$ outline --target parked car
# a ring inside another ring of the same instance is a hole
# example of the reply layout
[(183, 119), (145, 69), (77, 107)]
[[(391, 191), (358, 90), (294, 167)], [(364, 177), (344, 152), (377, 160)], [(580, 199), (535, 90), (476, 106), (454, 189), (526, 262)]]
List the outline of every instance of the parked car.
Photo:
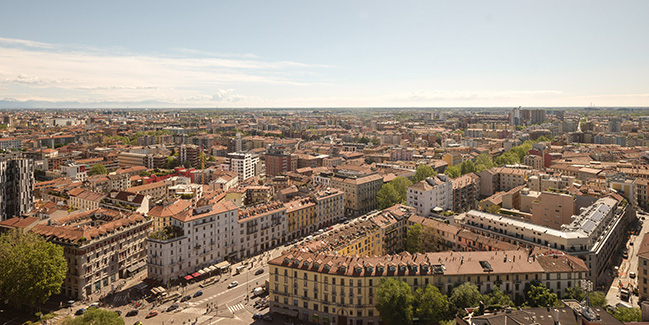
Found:
[(126, 317), (130, 317), (137, 316), (139, 312), (138, 310), (129, 310), (131, 311), (127, 312)]
[(191, 296), (189, 295), (185, 295), (187, 296), (183, 296), (180, 301), (180, 302), (184, 302), (190, 300), (191, 298)]
[(145, 319), (146, 317), (147, 319), (150, 318), (154, 317), (158, 315), (158, 311), (154, 310), (150, 312), (146, 315)]
[(133, 324), (135, 325), (142, 325), (144, 324), (140, 321), (138, 321)]
[(632, 279), (636, 277), (636, 273), (634, 272), (629, 272), (629, 277)]
[(253, 315), (253, 319), (256, 320), (261, 320), (263, 316), (262, 315), (261, 313), (256, 313)]
[(273, 320), (271, 316), (267, 314), (265, 315), (261, 318), (265, 321), (270, 321), (272, 322)]
[(80, 308), (82, 309), (78, 309), (75, 313), (75, 315), (82, 315), (84, 314), (86, 310), (85, 308)]
[(228, 289), (231, 288), (236, 287), (238, 285), (238, 281), (234, 281), (232, 282), (228, 285)]
[(200, 291), (198, 291), (192, 296), (195, 298), (200, 296), (203, 295), (203, 292), (199, 290)]
[(172, 304), (172, 305), (168, 307), (167, 312), (170, 312), (175, 310), (178, 309), (179, 305), (177, 304)]
[(96, 308), (97, 308), (99, 307), (99, 303), (96, 302), (91, 304), (90, 303), (89, 308), (91, 307)]
[(264, 273), (264, 269), (261, 268), (259, 269), (255, 272), (255, 275), (259, 275), (263, 273)]
[(75, 302), (74, 300), (70, 300), (66, 302), (65, 305), (66, 307), (70, 307), (74, 306)]

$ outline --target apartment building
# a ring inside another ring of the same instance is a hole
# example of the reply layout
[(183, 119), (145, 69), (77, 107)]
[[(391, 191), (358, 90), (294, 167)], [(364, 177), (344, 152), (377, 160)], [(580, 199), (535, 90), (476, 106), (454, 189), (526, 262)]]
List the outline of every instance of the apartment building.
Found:
[(415, 207), (419, 216), (428, 217), (435, 213), (439, 213), (446, 210), (451, 210), (453, 207), (453, 180), (445, 174), (440, 174), (436, 176), (428, 178), (410, 186), (407, 191), (407, 205)]
[(49, 224), (40, 224), (33, 227), (32, 231), (42, 236), (47, 240), (64, 248), (64, 255), (68, 265), (68, 271), (62, 286), (62, 294), (78, 300), (87, 299), (97, 299), (108, 292), (123, 279), (128, 278), (142, 270), (146, 267), (147, 250), (145, 241), (151, 227), (152, 221), (137, 213), (125, 214), (112, 210), (101, 208), (71, 215), (54, 220)]
[(530, 222), (538, 225), (560, 230), (563, 225), (567, 225), (571, 223), (572, 217), (575, 213), (575, 197), (572, 195), (566, 192), (555, 190), (553, 191), (545, 191), (541, 192), (537, 199), (532, 201), (531, 207), (530, 211), (532, 215)]
[(224, 260), (232, 259), (237, 256), (240, 236), (238, 222), (238, 208), (232, 202), (224, 201), (214, 205), (210, 211), (195, 215), (191, 213), (177, 213), (172, 215), (170, 225), (160, 230), (150, 233), (147, 239), (148, 257), (147, 261), (148, 277), (159, 281), (165, 284), (169, 284), (183, 277), (205, 268), (210, 267)]
[(178, 158), (180, 163), (184, 165), (186, 161), (189, 161), (190, 166), (196, 168), (201, 168), (200, 154), (201, 152), (200, 147), (195, 145), (189, 145), (181, 144), (178, 149)]
[(289, 171), (295, 171), (298, 167), (298, 159), (297, 155), (291, 154), (290, 151), (283, 147), (272, 146), (268, 149), (265, 155), (266, 174), (271, 177), (279, 175)]
[(155, 182), (147, 184), (127, 188), (126, 191), (141, 194), (149, 197), (154, 201), (156, 201), (168, 197), (168, 188), (165, 181), (161, 181), (159, 182)]
[(547, 174), (530, 175), (527, 180), (528, 188), (533, 191), (539, 192), (548, 190), (549, 189), (564, 189), (572, 185), (576, 180), (574, 176), (562, 175), (558, 176), (554, 176)]
[(129, 152), (120, 152), (118, 155), (118, 166), (124, 168), (124, 167), (139, 166), (146, 166), (147, 160), (147, 155), (143, 153)]
[(637, 251), (638, 261), (637, 269), (636, 273), (638, 277), (637, 286), (640, 299), (646, 300), (649, 296), (649, 282), (649, 276), (648, 272), (649, 268), (649, 235), (644, 234), (643, 238), (639, 246), (636, 246)]
[(383, 178), (381, 175), (374, 173), (369, 174), (365, 173), (347, 170), (336, 170), (334, 175), (331, 180), (331, 187), (341, 190), (345, 193), (344, 197), (345, 203), (345, 217), (356, 217), (378, 208), (378, 202), (376, 198), (378, 192), (383, 184)]
[(258, 170), (259, 158), (256, 154), (238, 152), (228, 153), (228, 159), (229, 167), (231, 171), (237, 172), (239, 178), (239, 182), (242, 182), (250, 178), (258, 175)]
[(153, 231), (160, 231), (167, 227), (173, 226), (173, 218), (180, 219), (185, 218), (185, 215), (192, 215), (191, 202), (184, 200), (177, 200), (173, 202), (157, 205), (150, 209), (147, 216), (153, 219)]
[(607, 272), (610, 268), (613, 255), (623, 246), (626, 237), (625, 232), (636, 213), (620, 200), (606, 197), (598, 200), (578, 215), (574, 217), (572, 222), (558, 230), (515, 219), (474, 210), (467, 212), (463, 226), (465, 228), (478, 233), (525, 246), (546, 248), (564, 251), (585, 261), (590, 271), (589, 279), (598, 285), (604, 283)]
[(524, 161), (523, 164), (530, 167), (535, 170), (543, 170), (543, 157), (538, 155), (528, 155), (524, 157)]
[(311, 194), (311, 197), (314, 201), (316, 205), (316, 226), (318, 230), (332, 225), (343, 218), (345, 210), (344, 195), (343, 191), (333, 188), (328, 188), (325, 190), (316, 191)]
[(313, 199), (309, 198), (300, 198), (283, 204), (286, 206), (287, 223), (287, 232), (288, 240), (291, 240), (303, 237), (316, 231), (317, 221), (317, 213), (316, 204)]
[(272, 203), (246, 209), (241, 209), (238, 215), (240, 247), (238, 257), (241, 258), (254, 255), (282, 244), (286, 241), (287, 235), (287, 209), (282, 202), (274, 202)]
[(474, 173), (469, 173), (452, 180), (453, 196), (453, 212), (463, 212), (477, 208), (477, 204), (479, 200), (480, 184), (480, 178)]
[(335, 252), (335, 254), (350, 256), (357, 255), (364, 256), (385, 255), (385, 250), (383, 234), (386, 231), (380, 227), (381, 222), (376, 223), (373, 219), (382, 212), (376, 211), (364, 216), (356, 219), (348, 224), (338, 227), (319, 236), (308, 242), (301, 245), (301, 248), (314, 252)]
[(147, 215), (149, 211), (149, 197), (144, 195), (132, 192), (112, 190), (108, 194), (107, 196), (102, 197), (100, 206), (124, 212), (138, 212)]
[(60, 166), (62, 174), (69, 178), (73, 181), (78, 181), (82, 182), (86, 180), (87, 176), (86, 166), (82, 164), (78, 164), (72, 161), (68, 161)]
[(33, 160), (22, 158), (10, 158), (4, 160), (0, 158), (0, 221), (6, 220), (15, 216), (19, 216), (30, 211), (34, 208), (34, 167)]
[(410, 218), (415, 217), (416, 210), (417, 209), (399, 204), (366, 217), (380, 227), (383, 246), (382, 254), (392, 254), (403, 251), (405, 248), (405, 241)]
[(456, 285), (467, 282), (477, 285), (481, 293), (486, 294), (496, 286), (513, 298), (522, 294), (526, 284), (536, 281), (541, 282), (560, 296), (570, 287), (576, 286), (587, 277), (588, 270), (582, 260), (556, 251), (528, 256), (527, 252), (519, 250), (486, 252), (449, 252), (418, 254), (401, 253), (397, 255), (375, 256), (352, 256), (336, 255), (331, 252), (316, 253), (297, 250), (290, 250), (269, 262), (269, 294), (271, 312), (297, 317), (302, 321), (323, 324), (355, 324), (372, 325), (382, 323), (376, 306), (377, 290), (382, 277), (391, 277), (405, 282), (413, 289), (423, 288), (428, 285), (436, 285), (443, 294), (449, 295)]
[(81, 211), (98, 209), (100, 206), (101, 200), (106, 196), (103, 194), (77, 188), (69, 191), (69, 203), (75, 208)]
[(130, 187), (130, 176), (126, 174), (122, 174), (112, 173), (106, 176), (109, 180), (109, 187), (108, 185), (109, 190), (125, 190)]
[(479, 173), (477, 174), (480, 178), (480, 195), (484, 197), (490, 196), (499, 191), (508, 191), (520, 185), (526, 184), (530, 171), (524, 169), (504, 167), (495, 167)]
[(638, 206), (646, 211), (649, 210), (649, 179), (643, 178), (636, 178), (636, 201)]

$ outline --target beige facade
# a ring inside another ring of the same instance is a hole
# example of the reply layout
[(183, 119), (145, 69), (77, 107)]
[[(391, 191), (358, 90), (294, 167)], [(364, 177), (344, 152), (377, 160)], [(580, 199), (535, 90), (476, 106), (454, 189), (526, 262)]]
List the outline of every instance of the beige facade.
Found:
[(371, 211), (378, 208), (378, 202), (376, 198), (378, 192), (381, 188), (383, 184), (383, 177), (378, 174), (368, 174), (346, 171), (336, 174), (331, 180), (331, 186), (345, 192), (345, 215), (348, 217), (355, 217)]
[(372, 325), (380, 323), (380, 315), (375, 307), (380, 280), (386, 276), (406, 282), (413, 290), (430, 285), (436, 285), (447, 296), (458, 283), (469, 282), (478, 286), (481, 293), (488, 293), (496, 286), (513, 298), (522, 294), (526, 284), (532, 281), (539, 281), (561, 296), (567, 288), (578, 285), (579, 281), (586, 278), (588, 270), (583, 262), (577, 258), (557, 252), (528, 256), (527, 252), (519, 250), (498, 252), (451, 252), (416, 254), (403, 253), (396, 255), (365, 257), (335, 255), (331, 253), (314, 253), (292, 250), (269, 262), (269, 295), (271, 312), (294, 316), (301, 320), (321, 324), (357, 324)]
[(560, 230), (562, 225), (571, 223), (571, 218), (575, 213), (575, 199), (573, 195), (566, 193), (545, 191), (540, 193), (538, 201), (533, 201), (531, 208), (532, 218), (531, 222), (535, 224), (555, 229)]
[(168, 193), (168, 189), (166, 183), (162, 181), (128, 188), (127, 191), (144, 195), (148, 195), (153, 201), (157, 200), (162, 199), (166, 197)]
[[(118, 285), (121, 279), (127, 278), (146, 268), (146, 258), (147, 254), (145, 240), (150, 229), (152, 221), (137, 213), (127, 215), (113, 210), (103, 209), (96, 209), (62, 218), (55, 221), (50, 225), (37, 225), (31, 230), (44, 237), (48, 240), (64, 248), (64, 255), (68, 263), (68, 272), (62, 287), (62, 294), (75, 299), (96, 299), (108, 293), (114, 285)], [(73, 225), (82, 223), (87, 224), (87, 228), (80, 228)]]

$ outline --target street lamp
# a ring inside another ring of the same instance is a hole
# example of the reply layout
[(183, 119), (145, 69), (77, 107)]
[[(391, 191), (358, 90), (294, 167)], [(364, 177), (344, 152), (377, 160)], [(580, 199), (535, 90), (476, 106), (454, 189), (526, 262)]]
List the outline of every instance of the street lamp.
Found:
[(587, 306), (591, 307), (590, 306), (590, 301), (589, 294), (592, 290), (592, 285), (593, 285), (592, 281), (588, 280), (581, 280), (581, 285), (586, 291), (586, 300)]

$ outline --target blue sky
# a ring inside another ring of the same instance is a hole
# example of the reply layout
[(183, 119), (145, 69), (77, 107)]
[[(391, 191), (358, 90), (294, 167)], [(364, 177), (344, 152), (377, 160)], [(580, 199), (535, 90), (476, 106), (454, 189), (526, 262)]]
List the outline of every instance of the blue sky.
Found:
[(649, 30), (649, 1), (329, 1), (173, 1), (19, 1), (3, 4), (0, 13), (0, 100), (5, 103), (34, 101), (35, 105), (56, 107), (74, 104), (92, 107), (161, 107), (330, 107), (567, 106), (649, 106)]

